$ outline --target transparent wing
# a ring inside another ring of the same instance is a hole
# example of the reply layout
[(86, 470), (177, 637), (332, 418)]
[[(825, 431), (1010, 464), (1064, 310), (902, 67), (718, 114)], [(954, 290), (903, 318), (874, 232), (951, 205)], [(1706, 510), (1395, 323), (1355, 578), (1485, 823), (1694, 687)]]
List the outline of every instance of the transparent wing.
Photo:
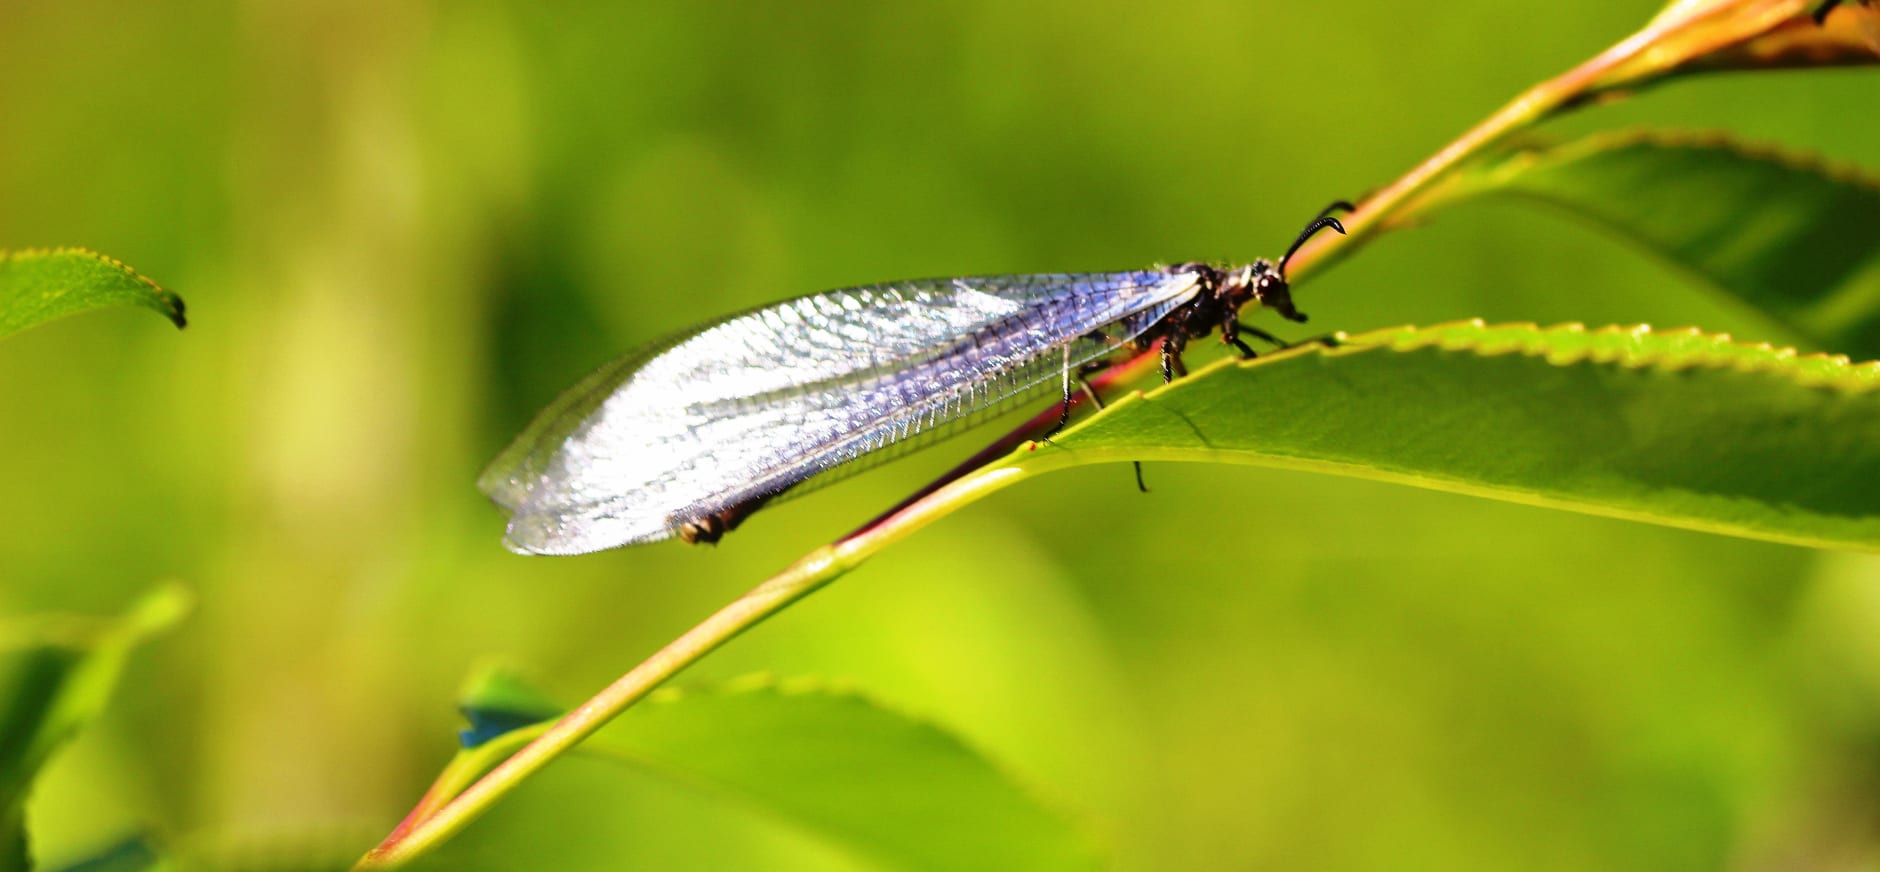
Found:
[(509, 546), (536, 553), (578, 553), (668, 537), (685, 522), (868, 466), (988, 417), (1059, 384), (1066, 357), (1072, 367), (1112, 351), (1114, 341), (1132, 339), (1196, 294), (1198, 281), (1193, 273), (1137, 272), (922, 280), (825, 292), (733, 315), (608, 364), (550, 406), (486, 472), (479, 485), (510, 512)]

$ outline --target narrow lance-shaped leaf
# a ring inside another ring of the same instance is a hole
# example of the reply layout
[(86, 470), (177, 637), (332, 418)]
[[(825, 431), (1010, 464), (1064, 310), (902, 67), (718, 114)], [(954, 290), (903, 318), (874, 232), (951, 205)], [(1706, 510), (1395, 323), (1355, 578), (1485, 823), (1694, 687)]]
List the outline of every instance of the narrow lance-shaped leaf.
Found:
[[(1009, 866), (1002, 858), (1038, 856), (1024, 867), (1082, 864), (1076, 839), (956, 743), (851, 703), (847, 715), (750, 700), (679, 697), (666, 720), (652, 720), (646, 704), (590, 735), (665, 678), (744, 628), (836, 578), (898, 539), (981, 497), (1036, 475), (1085, 463), (1154, 460), (1233, 462), (1323, 471), (1777, 541), (1880, 551), (1880, 365), (1743, 343), (1690, 330), (1656, 333), (1647, 328), (1496, 326), (1467, 322), (1420, 329), (1403, 327), (1307, 344), (1251, 361), (1222, 360), (1157, 391), (1123, 398), (1046, 444), (1033, 444), (963, 476), (787, 568), (677, 640), (665, 651), (568, 716), (489, 737), (479, 730), (401, 827), (366, 858), (372, 869), (402, 864), (450, 834), (576, 741), (726, 787), (885, 858), (920, 867)], [(501, 717), (478, 717), (483, 704), (470, 700), (473, 725), (547, 714), (534, 696), (504, 691), (488, 707)], [(990, 839), (956, 844), (938, 856), (909, 819)], [(951, 772), (931, 793), (882, 783), (879, 772), (937, 777)], [(481, 792), (464, 788), (511, 753), (507, 774)], [(800, 789), (820, 776), (841, 789)], [(829, 756), (852, 753), (834, 769)]]
[(1662, 333), (1643, 328), (1495, 326), (1469, 322), (1420, 329), (1396, 328), (1347, 337), (1340, 348), (1311, 344), (1248, 362), (1223, 361), (1161, 390), (1123, 400), (1050, 443), (1005, 463), (1040, 470), (1074, 463), (1138, 459), (1231, 462), (1309, 469), (1737, 535), (1813, 545), (1880, 551), (1880, 363), (1851, 364), (1844, 358), (1739, 343), (1689, 330)]
[[(667, 690), (657, 692), (579, 746), (582, 753), (618, 760), (660, 777), (676, 777), (675, 789), (711, 788), (748, 806), (766, 810), (897, 869), (1096, 869), (1098, 856), (1077, 830), (985, 758), (940, 727), (882, 706), (860, 695), (811, 681), (778, 682), (761, 676), (711, 690)], [(532, 714), (545, 722), (499, 735), (466, 734), (468, 748), (451, 767), (477, 769), (537, 735), (554, 713), (541, 695), (510, 677), (495, 675), (474, 681), (462, 706), (473, 725), (489, 725)]]
[(162, 314), (180, 328), (186, 325), (183, 300), (117, 260), (81, 248), (0, 252), (0, 338), (50, 320), (94, 308), (123, 305), (140, 306)]
[(1866, 358), (1880, 355), (1880, 176), (1767, 147), (1748, 147), (1719, 134), (1632, 133), (1596, 135), (1562, 145), (1508, 151), (1465, 168), (1420, 198), (1407, 214), (1423, 213), (1485, 195), (1511, 195), (1542, 201), (1593, 221), (1688, 270), (1825, 348)]
[[(167, 862), (149, 838), (133, 834), (99, 850), (91, 855), (63, 867), (59, 872), (163, 872), (180, 868)], [(243, 867), (233, 864), (217, 864), (211, 868), (234, 870)], [(309, 868), (321, 868), (310, 863)]]
[(162, 587), (147, 595), (123, 617), (111, 620), (45, 616), (33, 616), (0, 623), (0, 868), (25, 861), (25, 835), (22, 825), (23, 806), (34, 778), (52, 754), (104, 708), (133, 647), (144, 639), (173, 625), (189, 608), (189, 595), (177, 587)]

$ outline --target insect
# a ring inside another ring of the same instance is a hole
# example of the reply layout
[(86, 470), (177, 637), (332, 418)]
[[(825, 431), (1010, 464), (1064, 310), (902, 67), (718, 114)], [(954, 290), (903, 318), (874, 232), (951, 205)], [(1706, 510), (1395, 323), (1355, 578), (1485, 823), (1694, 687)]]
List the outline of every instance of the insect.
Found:
[(1249, 303), (1303, 323), (1290, 295), (1286, 264), (1303, 243), (1325, 227), (1345, 232), (1332, 213), (1352, 206), (1341, 201), (1314, 218), (1277, 264), (1261, 259), (1234, 269), (1196, 263), (1112, 273), (1016, 275), (903, 281), (822, 292), (733, 314), (666, 338), (601, 367), (550, 405), (485, 471), (478, 484), (510, 516), (504, 544), (518, 553), (577, 554), (676, 537), (692, 542), (713, 542), (766, 502), (837, 480), (1060, 388), (1068, 417), (1072, 377), (1127, 347), (1145, 352), (1159, 342), (1164, 380), (1184, 372), (1181, 355), (1188, 342), (1219, 329), (1223, 342), (1253, 356), (1243, 334), (1284, 346), (1284, 342), (1239, 320)]

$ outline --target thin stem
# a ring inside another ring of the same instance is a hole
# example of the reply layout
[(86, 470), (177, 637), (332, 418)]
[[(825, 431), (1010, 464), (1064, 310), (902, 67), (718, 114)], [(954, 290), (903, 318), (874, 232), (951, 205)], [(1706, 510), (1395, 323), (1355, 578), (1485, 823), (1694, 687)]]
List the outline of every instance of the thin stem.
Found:
[[(840, 541), (845, 541), (865, 534), (949, 484), (1010, 454), (1026, 442), (1044, 437), (1062, 418), (1066, 403), (1058, 402), (994, 441), (894, 506), (860, 526)], [(1155, 370), (1158, 365), (1159, 352), (1153, 347), (1106, 368), (1089, 379), (1088, 384), (1092, 391), (1104, 390), (1112, 386), (1132, 382)], [(1071, 394), (1069, 404), (1073, 409), (1087, 400), (1085, 391)]]
[[(435, 848), (464, 828), (520, 782), (575, 745), (689, 665), (766, 618), (825, 585), (868, 556), (963, 503), (1017, 480), (1015, 475), (965, 475), (968, 466), (962, 464), (945, 484), (928, 494), (919, 495), (889, 515), (831, 545), (819, 548), (707, 618), (574, 710), (454, 797), (449, 794), (462, 784), (462, 770), (445, 772), (401, 824), (357, 864), (355, 870), (394, 869)], [(1386, 189), (1366, 200), (1346, 223), (1354, 236), (1374, 227), (1391, 209), (1469, 156), (1522, 123), (1533, 120), (1565, 98), (1542, 85), (1516, 100)], [(1325, 249), (1323, 244), (1308, 243), (1295, 255), (1294, 270), (1310, 270)], [(1028, 424), (994, 445), (993, 449), (1006, 447), (1027, 430)], [(1055, 416), (1056, 409), (1040, 415), (1038, 421)]]
[(676, 673), (757, 623), (837, 577), (841, 571), (828, 547), (816, 550), (692, 628), (567, 715), (429, 816), (419, 818), (420, 809), (357, 864), (357, 869), (386, 869), (399, 867), (453, 836), (480, 815), (511, 788), (596, 731)]
[(447, 765), (417, 804), (387, 838), (387, 842), (403, 838), (407, 832), (437, 812), (498, 763), (545, 732), (549, 727), (538, 724), (510, 731), (473, 748), (459, 751)]
[[(456, 791), (498, 751), (492, 747), (454, 760), (400, 826), (358, 863), (357, 869), (387, 869), (404, 865), (457, 833), (527, 777), (568, 750), (683, 669), (751, 627), (830, 582), (886, 546), (973, 500), (1030, 476), (1078, 462), (1069, 451), (1028, 455), (1022, 467), (1009, 459), (978, 467), (1017, 446), (1042, 423), (1057, 420), (1056, 406), (993, 445), (887, 515), (831, 545), (819, 548), (706, 619), (541, 733), (458, 795)], [(1295, 279), (1350, 253), (1365, 238), (1390, 226), (1390, 219), (1430, 187), (1493, 144), (1591, 96), (1639, 86), (1693, 59), (1763, 33), (1802, 7), (1800, 0), (1722, 0), (1674, 7), (1636, 33), (1575, 68), (1526, 91), (1392, 183), (1365, 199), (1345, 220), (1349, 236), (1319, 236), (1307, 242), (1292, 259), (1290, 275)], [(1104, 381), (1137, 373), (1153, 355), (1143, 355), (1103, 377)]]
[[(1293, 277), (1330, 265), (1355, 250), (1364, 238), (1389, 227), (1388, 222), (1405, 204), (1474, 156), (1513, 133), (1533, 125), (1595, 93), (1636, 85), (1674, 65), (1681, 57), (1657, 51), (1672, 36), (1735, 11), (1733, 4), (1719, 3), (1693, 12), (1660, 16), (1635, 33), (1573, 69), (1530, 88), (1390, 184), (1365, 198), (1345, 220), (1348, 236), (1320, 236), (1309, 241), (1294, 257)], [(1792, 2), (1771, 4), (1756, 18), (1720, 30), (1719, 43), (1769, 27), (1794, 13)]]
[(1037, 473), (1069, 464), (1069, 460), (1056, 458), (1022, 468), (998, 466), (950, 484), (871, 529), (817, 549), (707, 618), (561, 719), (462, 792), (440, 804), (438, 798), (460, 781), (448, 771), (400, 826), (354, 866), (360, 870), (398, 868), (434, 848), (464, 828), (519, 783), (568, 750), (692, 663), (789, 605), (823, 587), (876, 552), (967, 503)]

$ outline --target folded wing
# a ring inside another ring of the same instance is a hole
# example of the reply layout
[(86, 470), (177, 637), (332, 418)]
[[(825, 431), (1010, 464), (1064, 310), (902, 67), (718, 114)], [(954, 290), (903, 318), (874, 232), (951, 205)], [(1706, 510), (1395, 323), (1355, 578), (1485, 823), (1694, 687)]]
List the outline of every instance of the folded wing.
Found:
[(512, 515), (505, 544), (528, 553), (574, 554), (666, 538), (685, 522), (783, 492), (797, 493), (904, 453), (1058, 386), (1067, 356), (1072, 367), (1110, 353), (1115, 342), (1133, 339), (1197, 293), (1197, 276), (1188, 272), (1141, 271), (921, 280), (847, 289), (811, 295), (726, 317), (609, 363), (558, 399), (485, 472), (478, 484)]

